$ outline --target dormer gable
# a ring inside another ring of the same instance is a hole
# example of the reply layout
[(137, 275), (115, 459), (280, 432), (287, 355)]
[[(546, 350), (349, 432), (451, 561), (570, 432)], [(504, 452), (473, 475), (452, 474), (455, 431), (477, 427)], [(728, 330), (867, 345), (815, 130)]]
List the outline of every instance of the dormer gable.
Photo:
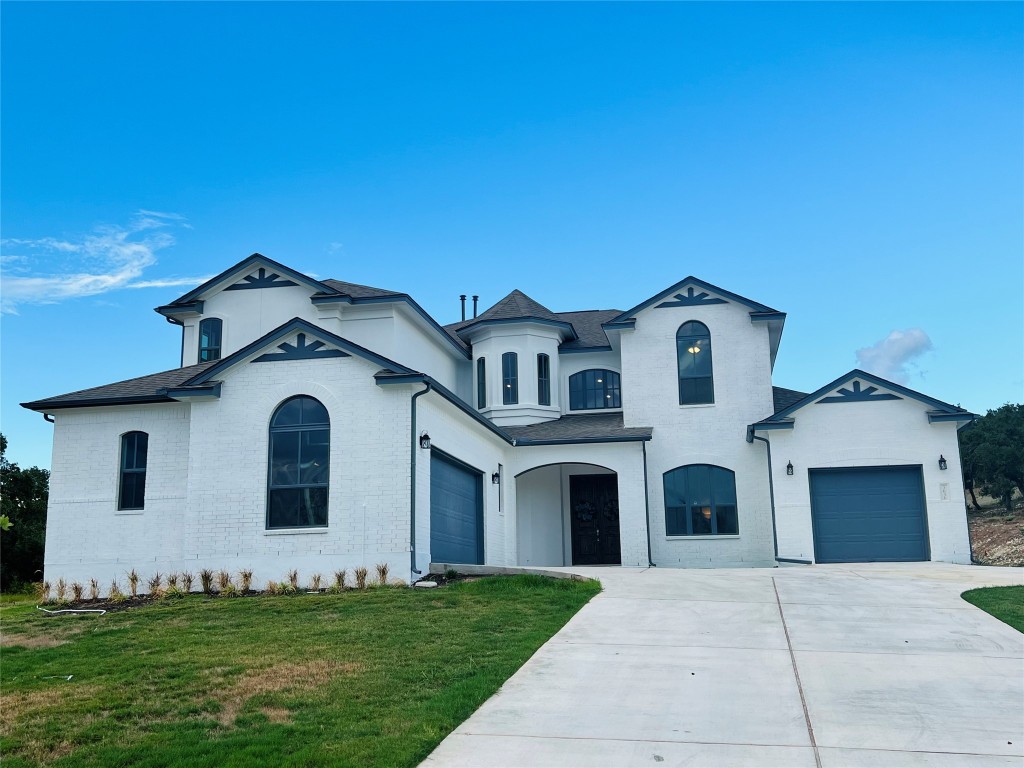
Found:
[(752, 323), (766, 323), (768, 327), (771, 366), (774, 367), (784, 325), (786, 314), (768, 306), (726, 290), (693, 276), (689, 276), (607, 321), (602, 326), (606, 332), (630, 330), (636, 326), (638, 316), (648, 311), (728, 305), (734, 305), (747, 311)]

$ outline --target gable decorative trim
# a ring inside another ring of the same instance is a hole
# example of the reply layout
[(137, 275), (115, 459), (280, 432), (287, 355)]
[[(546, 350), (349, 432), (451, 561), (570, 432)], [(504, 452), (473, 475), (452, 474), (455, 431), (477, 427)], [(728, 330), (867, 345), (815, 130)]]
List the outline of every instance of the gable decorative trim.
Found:
[(705, 291), (695, 294), (695, 289), (692, 287), (688, 287), (686, 295), (679, 293), (675, 294), (674, 301), (668, 301), (657, 304), (654, 308), (660, 308), (683, 307), (707, 305), (724, 304), (729, 302), (722, 299), (712, 297)]
[(281, 352), (262, 354), (251, 362), (270, 362), (290, 360), (300, 360), (343, 357), (349, 357), (350, 355), (340, 350), (327, 348), (321, 349), (326, 346), (323, 341), (316, 340), (306, 344), (306, 333), (298, 333), (295, 344), (285, 342), (278, 345)]
[(260, 267), (255, 275), (248, 275), (243, 278), (243, 281), (226, 287), (224, 291), (238, 290), (272, 288), (281, 287), (297, 286), (299, 284), (291, 280), (283, 279), (278, 273), (273, 272), (268, 275), (266, 268)]
[(863, 389), (860, 381), (856, 380), (852, 382), (852, 389), (840, 388), (837, 395), (830, 396), (817, 401), (818, 404), (824, 404), (850, 402), (876, 401), (889, 400), (898, 400), (903, 399), (894, 394), (878, 392), (878, 387), (872, 386)]

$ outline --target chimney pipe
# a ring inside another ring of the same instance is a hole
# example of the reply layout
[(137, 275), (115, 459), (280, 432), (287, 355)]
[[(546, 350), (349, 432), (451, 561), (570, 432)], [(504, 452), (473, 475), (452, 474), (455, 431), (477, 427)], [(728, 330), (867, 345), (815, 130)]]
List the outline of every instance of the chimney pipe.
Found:
[(461, 317), (462, 321), (466, 321), (466, 300), (467, 296), (464, 294), (460, 295), (461, 311)]
[(479, 296), (477, 295), (472, 295), (473, 305), (473, 318), (475, 319), (477, 316), (477, 308)]

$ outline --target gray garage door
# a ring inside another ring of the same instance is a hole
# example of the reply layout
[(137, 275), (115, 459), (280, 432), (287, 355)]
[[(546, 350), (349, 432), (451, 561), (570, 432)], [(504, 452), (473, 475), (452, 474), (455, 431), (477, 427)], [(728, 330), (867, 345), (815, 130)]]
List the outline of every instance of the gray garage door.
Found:
[(482, 473), (439, 452), (433, 451), (431, 455), (431, 537), (431, 561), (440, 563), (483, 564), (483, 528)]
[(888, 561), (919, 561), (928, 559), (927, 529), (921, 470), (918, 466), (873, 467), (810, 471), (811, 503), (816, 561), (823, 563)]

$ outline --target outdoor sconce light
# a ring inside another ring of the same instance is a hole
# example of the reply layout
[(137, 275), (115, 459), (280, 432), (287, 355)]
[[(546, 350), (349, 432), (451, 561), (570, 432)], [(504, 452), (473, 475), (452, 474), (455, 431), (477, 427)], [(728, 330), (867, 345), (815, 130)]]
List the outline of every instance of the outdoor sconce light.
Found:
[(948, 465), (947, 461), (941, 453), (938, 461), (938, 465), (941, 470), (946, 470)]
[(794, 475), (794, 468), (792, 463), (791, 461), (787, 464), (786, 469), (786, 474), (790, 476)]
[(419, 445), (421, 449), (431, 449), (431, 438), (427, 432), (423, 432), (419, 438)]
[(496, 472), (491, 475), (491, 479), (492, 483), (496, 485), (500, 484), (501, 477), (500, 476), (500, 472)]

